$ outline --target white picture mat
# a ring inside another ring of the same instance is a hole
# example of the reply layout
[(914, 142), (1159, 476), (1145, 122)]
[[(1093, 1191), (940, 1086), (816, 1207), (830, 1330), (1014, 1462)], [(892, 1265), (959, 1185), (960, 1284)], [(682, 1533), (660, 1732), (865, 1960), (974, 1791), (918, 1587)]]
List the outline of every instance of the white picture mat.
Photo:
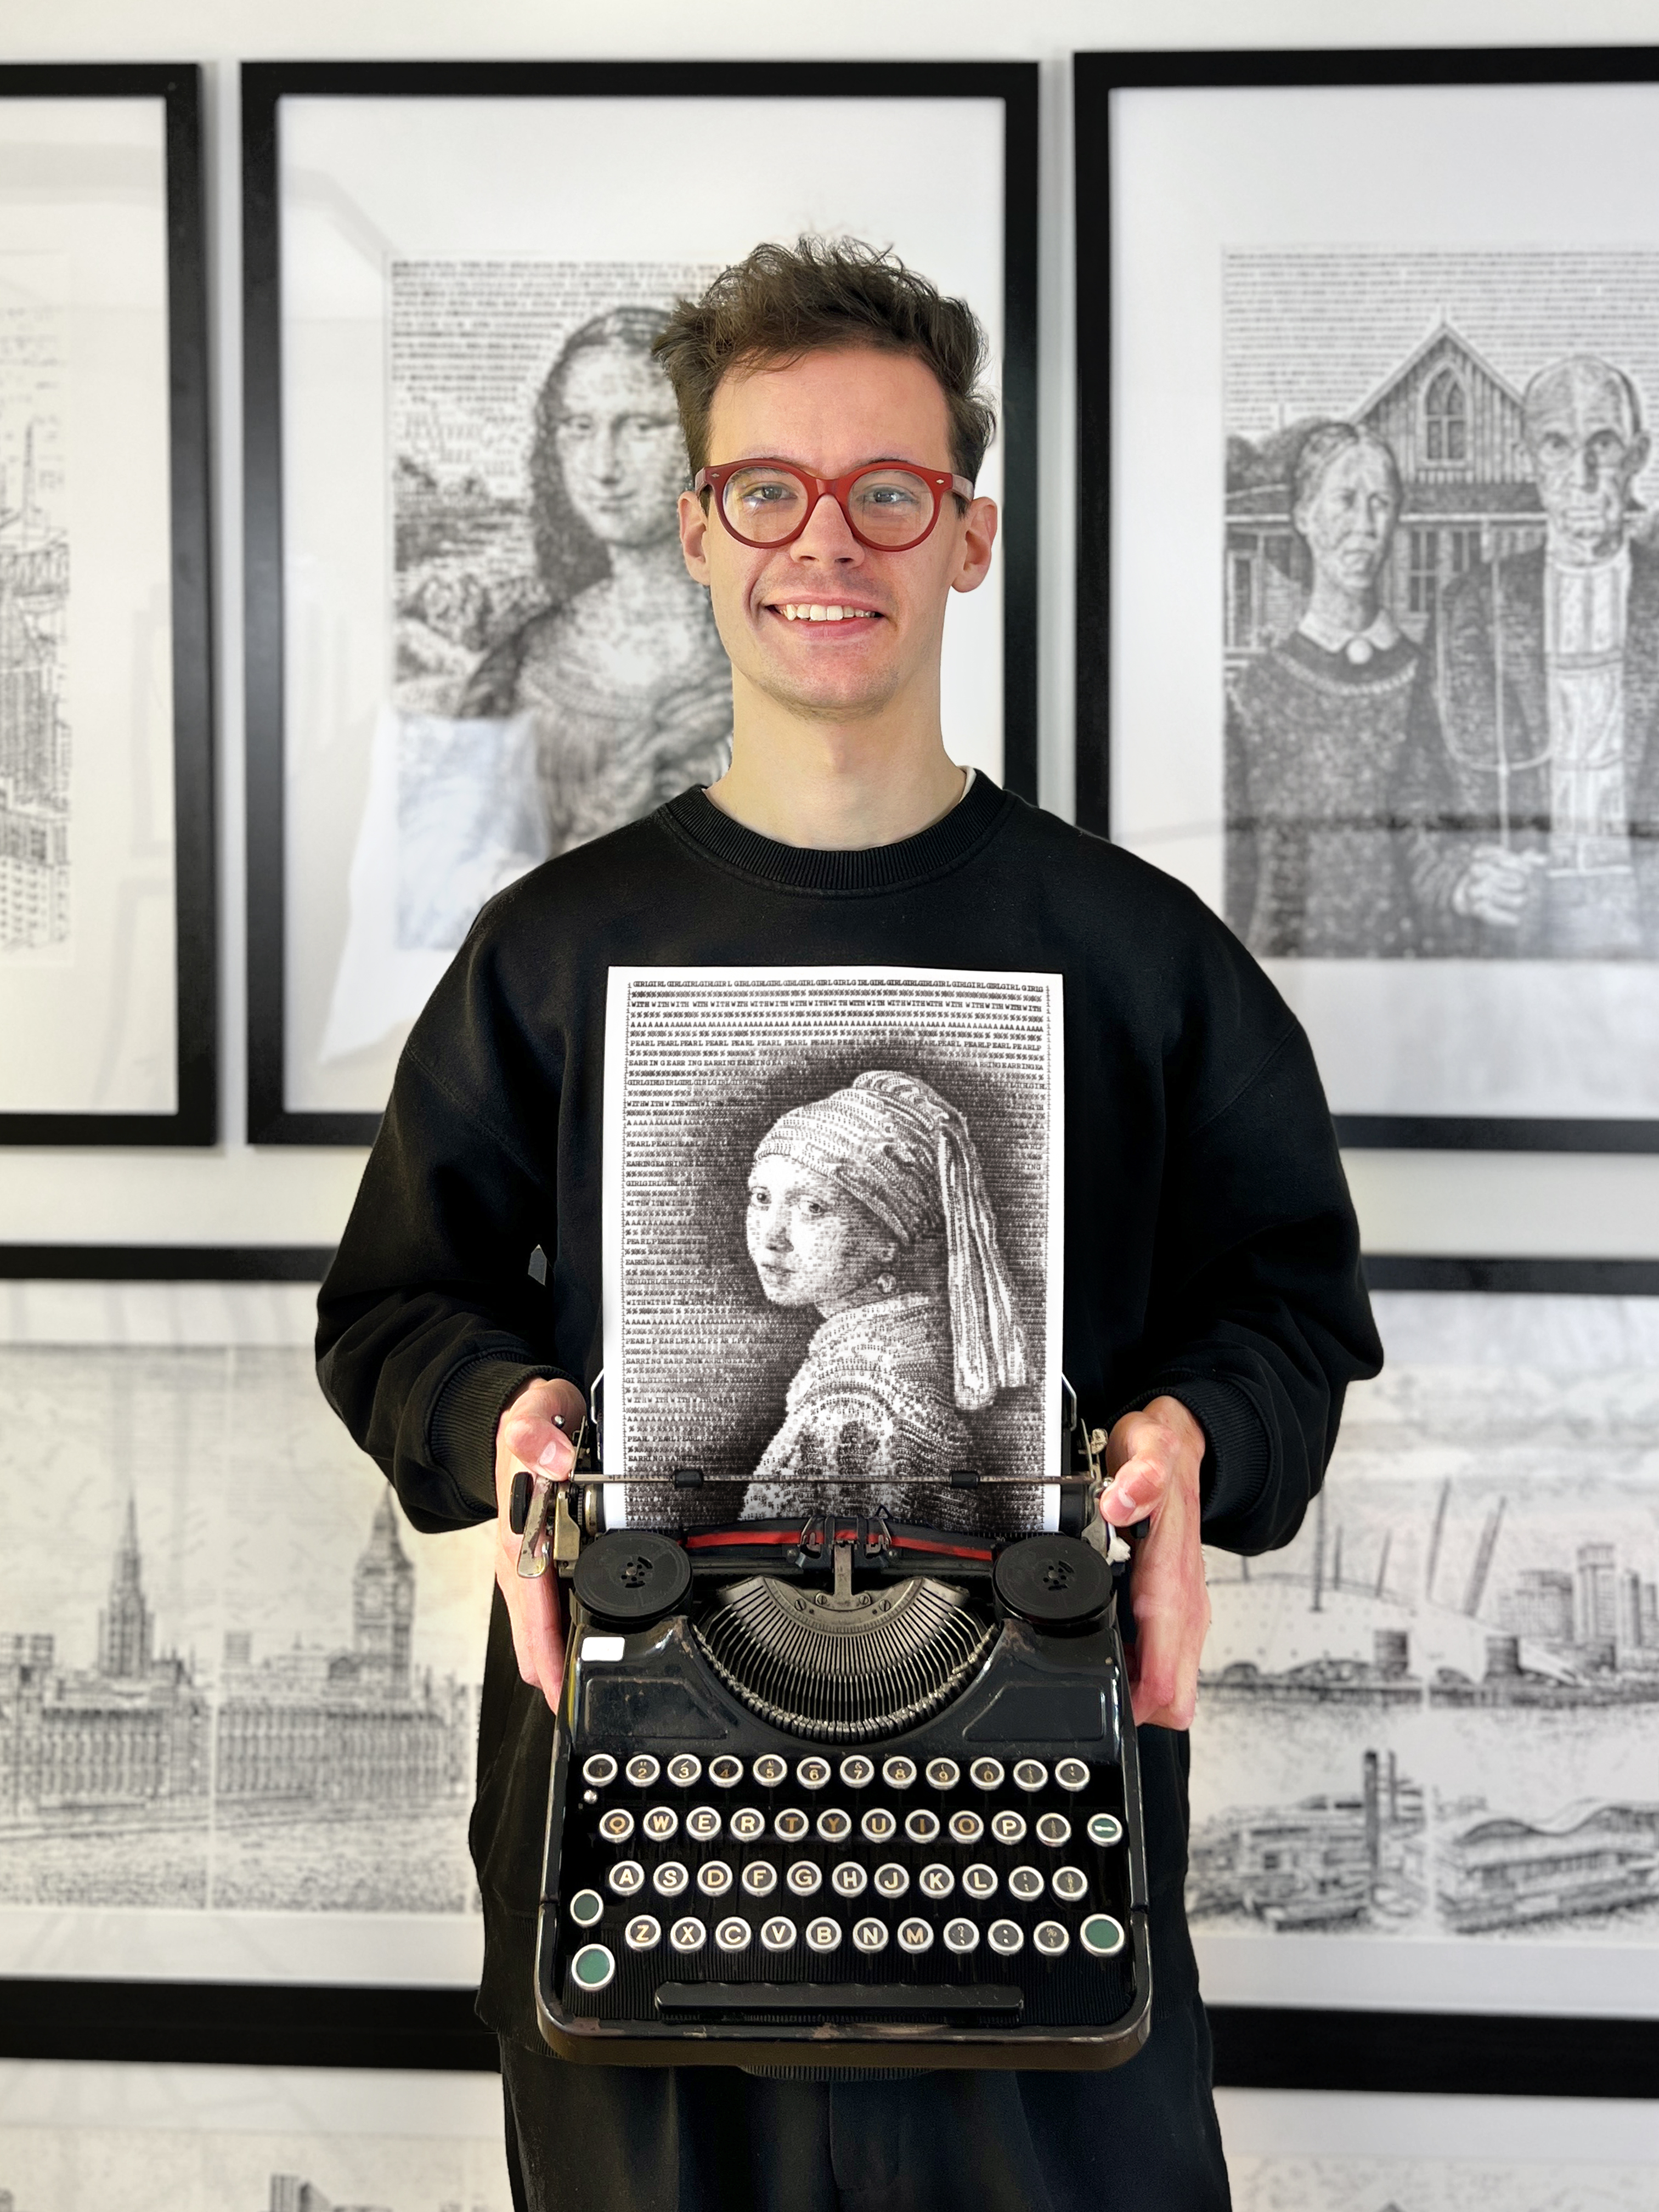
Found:
[[(719, 262), (738, 258), (761, 240), (822, 230), (890, 244), (945, 291), (966, 297), (989, 332), (994, 391), (1002, 353), (1005, 106), (1000, 100), (779, 99), (763, 143), (834, 147), (833, 162), (798, 167), (751, 151), (759, 100), (700, 99), (289, 99), (281, 102), (287, 971), (285, 1105), (291, 1110), (380, 1111), (405, 1032), (325, 1066), (319, 1055), (348, 919), (348, 877), (368, 788), (377, 714), (391, 694), (392, 623), (386, 264), (393, 258), (476, 258)], [(1002, 776), (1002, 591), (997, 567), (981, 591), (954, 600), (946, 632), (943, 707), (945, 741), (955, 759)], [(994, 443), (980, 481), (987, 496), (1001, 496), (1000, 449)], [(430, 954), (433, 982), (447, 963)]]
[(67, 356), (63, 389), (70, 586), (63, 708), (70, 742), (71, 935), (67, 945), (0, 951), (0, 1112), (173, 1114), (178, 1108), (168, 297), (164, 102), (161, 98), (0, 100), (0, 269), (15, 282), (25, 258), (40, 260), (41, 285), (64, 301)]
[[(1659, 86), (1633, 85), (1124, 90), (1112, 94), (1112, 823), (1114, 838), (1177, 876), (1219, 910), (1223, 860), (1223, 551), (1224, 521), (1222, 255), (1254, 247), (1447, 250), (1652, 246), (1659, 191)], [(1265, 963), (1310, 1033), (1334, 1112), (1638, 1119), (1659, 1114), (1659, 1000), (1650, 963), (1307, 960)], [(1631, 301), (1632, 317), (1654, 315), (1651, 300)]]

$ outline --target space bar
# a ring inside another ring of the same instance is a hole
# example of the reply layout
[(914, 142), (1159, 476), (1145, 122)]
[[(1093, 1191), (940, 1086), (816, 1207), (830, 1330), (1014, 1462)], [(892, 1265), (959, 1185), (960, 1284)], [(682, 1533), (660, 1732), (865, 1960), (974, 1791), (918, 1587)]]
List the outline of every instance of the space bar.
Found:
[(867, 2019), (902, 2015), (983, 2019), (988, 2021), (1018, 2020), (1023, 2010), (1023, 1992), (1016, 1986), (991, 1984), (861, 1984), (742, 1983), (721, 1984), (672, 1983), (659, 1986), (655, 1997), (659, 2015), (665, 2019), (708, 2018), (760, 2014), (837, 2014)]

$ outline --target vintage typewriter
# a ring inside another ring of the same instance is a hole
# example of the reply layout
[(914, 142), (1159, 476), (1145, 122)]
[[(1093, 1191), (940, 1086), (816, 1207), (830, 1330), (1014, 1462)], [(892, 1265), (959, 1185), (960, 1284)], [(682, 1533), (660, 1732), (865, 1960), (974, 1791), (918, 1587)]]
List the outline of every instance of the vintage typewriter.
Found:
[[(520, 1571), (567, 1577), (568, 1664), (553, 1761), (536, 1966), (538, 2016), (548, 2043), (567, 2060), (796, 2069), (1107, 2068), (1133, 2056), (1148, 2033), (1152, 1993), (1138, 1768), (1115, 1603), (1129, 1549), (1098, 1520), (1100, 1435), (1085, 1431), (1067, 1390), (1068, 1440), (1058, 1532), (996, 1540), (829, 1509), (792, 1522), (605, 1532), (603, 1477), (586, 1431), (569, 1486), (521, 1476), (512, 1516), (522, 1539)], [(683, 1468), (664, 1481), (692, 1488), (702, 1476)]]

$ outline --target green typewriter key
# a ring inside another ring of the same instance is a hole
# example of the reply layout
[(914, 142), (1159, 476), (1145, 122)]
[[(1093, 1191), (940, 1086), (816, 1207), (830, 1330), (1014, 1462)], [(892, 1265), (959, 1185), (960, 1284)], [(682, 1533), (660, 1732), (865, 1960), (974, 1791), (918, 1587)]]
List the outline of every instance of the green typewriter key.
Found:
[(583, 1888), (571, 1899), (568, 1908), (571, 1918), (580, 1927), (589, 1927), (597, 1923), (602, 1917), (604, 1910), (603, 1901), (598, 1893), (590, 1888)]
[(1096, 1959), (1107, 1959), (1117, 1955), (1124, 1948), (1126, 1937), (1122, 1926), (1109, 1915), (1097, 1914), (1085, 1918), (1079, 1933), (1084, 1949)]
[(1115, 1845), (1122, 1839), (1124, 1831), (1121, 1822), (1110, 1813), (1097, 1813), (1091, 1816), (1086, 1828), (1091, 1841), (1103, 1847)]
[(612, 1953), (602, 1944), (590, 1944), (578, 1950), (571, 1961), (571, 1976), (577, 1987), (585, 1993), (595, 1993), (605, 1988), (614, 1978), (616, 1965)]

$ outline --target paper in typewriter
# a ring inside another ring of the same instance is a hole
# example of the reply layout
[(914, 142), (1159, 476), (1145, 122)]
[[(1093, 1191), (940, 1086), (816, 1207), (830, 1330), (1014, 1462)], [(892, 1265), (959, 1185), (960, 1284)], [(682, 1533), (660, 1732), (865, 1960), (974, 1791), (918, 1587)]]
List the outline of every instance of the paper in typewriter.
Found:
[[(1054, 1523), (1059, 1469), (1064, 1159), (1061, 977), (1044, 974), (861, 967), (812, 969), (612, 968), (609, 980), (605, 1101), (605, 1460), (609, 1524), (653, 1526), (794, 1515), (825, 1504), (952, 1528), (1016, 1531)], [(702, 1488), (672, 1487), (675, 1468), (702, 1469)], [(980, 1474), (976, 1488), (949, 1482), (963, 1468)]]

